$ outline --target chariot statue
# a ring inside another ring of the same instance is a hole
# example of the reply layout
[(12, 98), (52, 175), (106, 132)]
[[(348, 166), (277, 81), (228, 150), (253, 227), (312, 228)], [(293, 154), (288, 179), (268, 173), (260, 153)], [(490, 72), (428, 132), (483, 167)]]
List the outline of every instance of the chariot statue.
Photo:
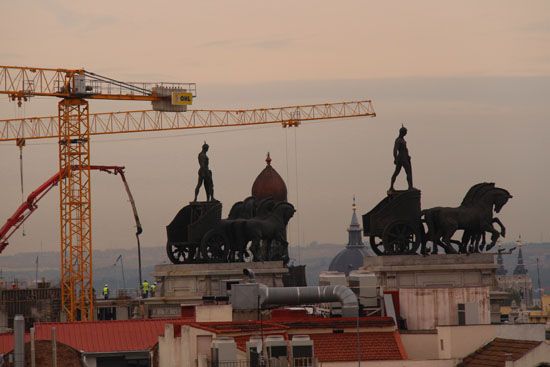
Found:
[[(378, 255), (395, 255), (416, 254), (420, 248), (421, 255), (437, 254), (440, 246), (447, 253), (469, 253), (492, 250), (499, 238), (506, 236), (506, 229), (502, 222), (494, 214), (499, 212), (512, 196), (507, 190), (486, 182), (474, 185), (468, 191), (459, 207), (437, 207), (421, 210), (421, 192), (413, 187), (411, 160), (405, 139), (408, 130), (402, 125), (394, 144), (393, 154), (395, 170), (391, 178), (391, 184), (386, 196), (370, 211), (363, 216), (363, 232), (369, 238), (372, 249)], [(403, 167), (407, 175), (408, 190), (394, 190), (395, 181)], [(461, 240), (454, 239), (455, 232), (463, 230)], [(491, 234), (490, 243), (486, 242), (486, 233)], [(430, 241), (433, 245), (431, 250), (426, 247)], [(494, 229), (494, 224), (498, 225), (498, 229)]]

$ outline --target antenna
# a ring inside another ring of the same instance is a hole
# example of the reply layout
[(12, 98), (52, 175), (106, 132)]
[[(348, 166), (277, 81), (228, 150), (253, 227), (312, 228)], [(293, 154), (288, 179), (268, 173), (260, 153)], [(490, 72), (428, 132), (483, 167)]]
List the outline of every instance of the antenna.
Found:
[(540, 301), (541, 311), (545, 311), (541, 308), (543, 308), (543, 303), (542, 303), (544, 292), (541, 286), (541, 279), (539, 263), (539, 257), (537, 257), (536, 260), (537, 270), (538, 284), (538, 288)]

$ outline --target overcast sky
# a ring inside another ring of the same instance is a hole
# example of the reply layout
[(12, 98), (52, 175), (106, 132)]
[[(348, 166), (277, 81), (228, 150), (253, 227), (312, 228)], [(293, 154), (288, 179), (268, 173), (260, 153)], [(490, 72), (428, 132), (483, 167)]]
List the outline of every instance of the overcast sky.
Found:
[[(514, 197), (498, 216), (508, 228), (509, 241), (520, 235), (528, 241), (550, 240), (550, 171), (548, 164), (550, 129), (548, 104), (550, 89), (550, 1), (377, 2), (373, 1), (195, 1), (99, 1), (79, 2), (38, 0), (0, 2), (0, 64), (51, 67), (79, 67), (123, 81), (152, 81), (197, 82), (199, 95), (193, 108), (240, 108), (363, 99), (372, 99), (378, 116), (372, 119), (354, 119), (303, 125), (294, 131), (277, 127), (157, 133), (92, 138), (92, 163), (124, 165), (141, 215), (144, 231), (142, 243), (146, 246), (165, 245), (165, 226), (182, 206), (192, 199), (198, 166), (196, 157), (204, 140), (208, 140), (217, 198), (223, 202), (225, 215), (233, 202), (248, 197), (253, 180), (263, 168), (266, 151), (271, 152), (275, 167), (288, 184), (289, 198), (299, 209), (291, 224), (291, 243), (327, 242), (346, 243), (352, 198), (355, 194), (360, 215), (368, 211), (384, 197), (393, 168), (392, 144), (403, 121), (409, 129), (408, 141), (416, 187), (422, 190), (422, 207), (458, 205), (470, 185), (487, 180), (509, 190)], [(93, 173), (93, 221), (95, 249), (135, 246), (133, 219), (119, 178)], [(39, 250), (58, 250), (58, 189), (41, 201), (40, 208), (25, 225), (27, 236), (15, 235), (5, 253)], [(0, 144), (0, 220), (2, 224), (20, 203), (18, 150), (13, 143)], [(57, 170), (57, 144), (46, 140), (29, 143), (24, 152), (25, 192), (29, 193)], [(0, 98), (0, 118), (56, 114), (56, 99), (36, 98), (19, 110), (5, 97)], [(91, 112), (148, 109), (148, 103), (91, 102)], [(406, 186), (403, 173), (397, 186)]]

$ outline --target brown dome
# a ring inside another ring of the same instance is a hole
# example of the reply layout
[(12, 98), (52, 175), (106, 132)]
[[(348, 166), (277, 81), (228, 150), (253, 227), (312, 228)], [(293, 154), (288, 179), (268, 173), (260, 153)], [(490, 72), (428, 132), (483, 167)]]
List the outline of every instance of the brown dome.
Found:
[(268, 152), (266, 160), (267, 165), (257, 177), (252, 186), (252, 196), (259, 200), (269, 197), (271, 197), (276, 201), (287, 201), (287, 188), (285, 182), (275, 169), (271, 165), (271, 160), (270, 155)]

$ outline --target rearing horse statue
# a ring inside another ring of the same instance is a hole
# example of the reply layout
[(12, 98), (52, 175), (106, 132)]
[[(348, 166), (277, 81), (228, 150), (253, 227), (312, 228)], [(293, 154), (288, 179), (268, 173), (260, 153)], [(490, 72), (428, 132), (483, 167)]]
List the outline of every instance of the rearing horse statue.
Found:
[[(485, 232), (491, 233), (491, 242), (485, 250), (490, 250), (496, 243), (498, 238), (505, 235), (505, 227), (499, 219), (493, 216), (493, 209), (497, 214), (512, 196), (507, 190), (496, 187), (494, 183), (481, 183), (472, 186), (465, 196), (460, 206), (455, 208), (445, 207), (436, 207), (422, 211), (428, 230), (427, 239), (433, 242), (433, 254), (437, 253), (437, 245), (443, 247), (447, 253), (457, 253), (452, 244), (458, 245), (461, 253), (468, 253), (468, 244), (472, 241), (479, 243), (479, 238), (483, 236)], [(453, 236), (457, 230), (464, 230), (464, 235), (462, 241), (452, 240)], [(493, 223), (499, 224), (500, 232), (493, 227)], [(478, 252), (477, 243), (474, 250)]]

